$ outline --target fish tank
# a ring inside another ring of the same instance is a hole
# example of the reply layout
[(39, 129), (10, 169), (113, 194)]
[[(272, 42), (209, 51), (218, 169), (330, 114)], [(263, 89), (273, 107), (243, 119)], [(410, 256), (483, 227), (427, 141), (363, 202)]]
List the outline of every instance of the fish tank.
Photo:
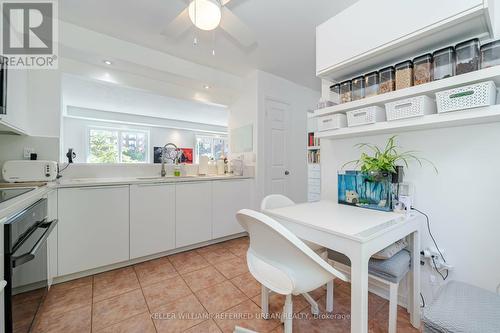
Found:
[(338, 203), (342, 204), (383, 211), (392, 211), (393, 207), (393, 181), (392, 174), (388, 173), (366, 173), (359, 171), (347, 171), (338, 174)]

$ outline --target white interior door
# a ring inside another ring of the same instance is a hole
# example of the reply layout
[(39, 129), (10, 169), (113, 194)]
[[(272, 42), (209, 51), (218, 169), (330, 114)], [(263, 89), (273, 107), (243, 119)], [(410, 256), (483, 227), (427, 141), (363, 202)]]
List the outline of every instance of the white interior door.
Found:
[(289, 187), (290, 171), (288, 168), (288, 150), (290, 105), (274, 100), (266, 99), (266, 126), (267, 130), (266, 151), (266, 194), (282, 194), (288, 196)]

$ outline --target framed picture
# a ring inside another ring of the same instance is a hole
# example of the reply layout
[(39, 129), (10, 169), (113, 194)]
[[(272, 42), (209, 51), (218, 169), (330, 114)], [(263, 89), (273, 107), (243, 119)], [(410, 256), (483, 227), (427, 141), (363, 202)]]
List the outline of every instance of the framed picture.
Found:
[(193, 164), (193, 148), (181, 148), (182, 154), (180, 158), (180, 162), (183, 163), (189, 164)]
[[(193, 164), (193, 148), (181, 148), (179, 149), (183, 152), (180, 156), (180, 163), (191, 164)], [(162, 147), (154, 147), (154, 154), (153, 152), (154, 160), (153, 158), (154, 163), (161, 163)], [(168, 161), (166, 161), (166, 163), (171, 163)]]

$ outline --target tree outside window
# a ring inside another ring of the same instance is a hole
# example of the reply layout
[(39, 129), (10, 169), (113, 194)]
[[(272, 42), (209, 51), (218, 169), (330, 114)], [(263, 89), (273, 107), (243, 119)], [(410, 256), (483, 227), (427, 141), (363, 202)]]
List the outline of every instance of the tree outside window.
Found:
[(89, 128), (88, 163), (148, 163), (148, 133), (143, 131), (113, 129)]
[(229, 153), (227, 137), (203, 136), (196, 136), (196, 143), (195, 162), (198, 163), (200, 156), (207, 156), (211, 159), (219, 159), (223, 156), (227, 157)]

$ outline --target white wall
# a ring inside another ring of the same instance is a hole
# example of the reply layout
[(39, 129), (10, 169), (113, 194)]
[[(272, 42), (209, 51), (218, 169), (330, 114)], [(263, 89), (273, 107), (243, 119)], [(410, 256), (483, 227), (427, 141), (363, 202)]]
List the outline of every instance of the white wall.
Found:
[(27, 118), (28, 124), (28, 133), (33, 136), (49, 137), (58, 138), (60, 133), (61, 101), (61, 74), (59, 70), (31, 70), (28, 75), (29, 79), (28, 94), (28, 114)]
[(63, 110), (66, 111), (66, 106), (77, 106), (77, 107), (146, 116), (202, 123), (223, 126), (227, 126), (228, 118), (228, 112), (226, 107), (175, 98), (143, 90), (131, 88), (118, 84), (114, 84), (71, 75), (64, 74), (62, 79)]
[[(398, 137), (398, 142), (404, 149), (420, 151), (420, 155), (432, 160), (440, 171), (437, 176), (431, 167), (420, 168), (417, 164), (412, 166), (406, 173), (405, 180), (414, 184), (416, 190), (415, 207), (429, 214), (433, 233), (440, 247), (445, 250), (445, 257), (455, 268), (450, 274), (449, 279), (464, 281), (493, 291), (500, 282), (500, 254), (498, 240), (500, 233), (500, 216), (498, 212), (498, 187), (500, 183), (496, 175), (500, 167), (500, 123), (401, 133)], [(359, 158), (360, 152), (352, 146), (363, 141), (383, 145), (388, 136), (382, 135), (340, 140), (321, 140), (322, 163), (322, 197), (326, 199), (337, 200), (337, 171), (345, 162)], [(423, 272), (422, 287), (427, 301), (438, 288), (430, 283), (429, 273), (440, 279), (427, 265)], [(433, 246), (424, 223), (422, 224), (422, 248)]]
[[(266, 167), (265, 163), (266, 149), (270, 149), (265, 137), (267, 127), (265, 111), (266, 98), (281, 101), (290, 105), (290, 118), (288, 143), (290, 148), (289, 158), (290, 182), (289, 197), (298, 202), (305, 202), (307, 198), (307, 111), (315, 105), (320, 97), (320, 93), (265, 72), (256, 71), (247, 78), (244, 84), (246, 88), (237, 101), (230, 106), (229, 130), (253, 123), (254, 138), (253, 152), (256, 167), (255, 171), (256, 177), (255, 203), (258, 207), (261, 200), (266, 194)], [(246, 163), (255, 163), (247, 160)]]

